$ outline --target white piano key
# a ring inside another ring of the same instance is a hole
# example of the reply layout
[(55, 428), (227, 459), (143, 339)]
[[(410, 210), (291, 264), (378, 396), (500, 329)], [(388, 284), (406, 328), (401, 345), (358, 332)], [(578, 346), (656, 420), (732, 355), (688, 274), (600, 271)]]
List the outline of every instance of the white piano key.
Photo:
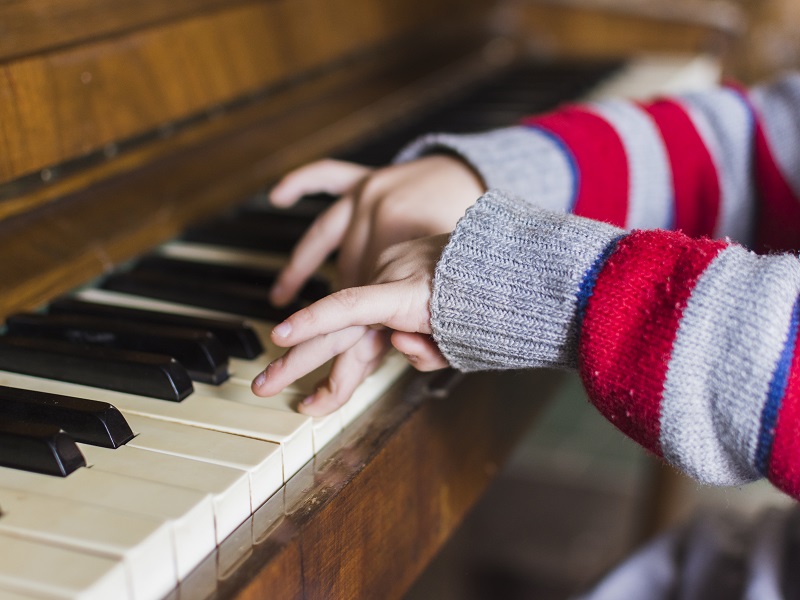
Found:
[[(266, 353), (252, 360), (247, 360), (230, 357), (229, 368), (230, 379), (241, 384), (249, 385), (255, 377), (263, 371), (271, 360), (286, 352), (282, 348), (274, 351), (276, 355), (270, 356)], [(316, 388), (318, 383), (328, 377), (333, 361), (329, 361), (305, 375), (287, 387), (287, 391), (305, 395), (311, 394)]]
[[(195, 393), (203, 397), (212, 398), (233, 402), (246, 404), (254, 401), (265, 400), (255, 395), (251, 390), (249, 383), (236, 380), (229, 380), (219, 385), (214, 385), (193, 381)], [(287, 404), (300, 399), (301, 395), (298, 393), (290, 391), (285, 391), (279, 395), (284, 396)], [(302, 418), (307, 418), (294, 411), (290, 411)], [(279, 410), (283, 411), (283, 402)], [(262, 406), (270, 408), (266, 404)], [(260, 404), (253, 404), (257, 406)]]
[(257, 375), (263, 371), (273, 358), (266, 352), (253, 359), (242, 359), (234, 357), (229, 357), (229, 375), (230, 379), (245, 383), (252, 381)]
[(685, 93), (706, 90), (719, 82), (722, 70), (720, 61), (716, 58), (706, 55), (678, 54), (654, 54), (641, 56), (626, 63), (624, 67), (591, 90), (581, 101), (590, 101), (608, 98), (627, 98), (633, 100), (647, 100), (657, 95)]
[(151, 418), (123, 411), (123, 415), (136, 435), (126, 446), (129, 446), (241, 469), (247, 472), (250, 478), (252, 508), (256, 509), (277, 491), (283, 483), (282, 457), (280, 445), (273, 443)]
[(342, 430), (342, 420), (338, 413), (315, 419), (301, 415), (296, 408), (298, 403), (304, 398), (306, 394), (299, 394), (289, 390), (272, 397), (259, 397), (252, 393), (249, 383), (234, 380), (230, 380), (216, 387), (208, 384), (194, 383), (196, 391), (204, 396), (216, 396), (230, 401), (273, 409), (290, 413), (309, 420), (311, 424), (313, 433), (313, 450), (315, 454)]
[(5, 589), (4, 590), (0, 584), (0, 600), (36, 600), (41, 597), (12, 591)]
[(286, 254), (263, 252), (254, 250), (238, 249), (192, 242), (173, 241), (164, 244), (157, 249), (158, 253), (166, 257), (197, 262), (258, 268), (269, 270), (280, 270), (287, 262)]
[(91, 555), (10, 536), (0, 533), (0, 590), (7, 590), (40, 598), (72, 600), (133, 600), (129, 592), (125, 569), (121, 561)]
[(111, 403), (119, 409), (141, 415), (244, 436), (280, 444), (283, 456), (284, 481), (313, 457), (313, 433), (311, 420), (307, 417), (291, 412), (270, 409), (193, 394), (181, 402), (173, 402), (138, 396), (91, 387), (0, 371), (0, 385), (4, 385), (96, 400)]
[(174, 540), (178, 577), (182, 579), (208, 554), (216, 547), (216, 540), (213, 506), (210, 495), (191, 490), (84, 468), (79, 469), (66, 478), (57, 477), (0, 467), (0, 483), (5, 487), (47, 496), (64, 499), (165, 519), (170, 523)]
[(252, 513), (249, 478), (245, 471), (190, 459), (126, 446), (110, 449), (79, 443), (79, 447), (91, 469), (166, 484), (210, 494), (213, 501), (216, 526), (216, 540), (218, 544), (235, 530)]
[(166, 520), (114, 510), (64, 499), (47, 497), (0, 486), (0, 502), (3, 512), (0, 522), (0, 533), (124, 562), (133, 598), (139, 600), (162, 597), (170, 592), (178, 583), (171, 529)]
[[(194, 242), (173, 241), (165, 244), (158, 248), (158, 252), (164, 256), (177, 259), (224, 265), (259, 268), (270, 270), (278, 270), (286, 265), (288, 258), (286, 254), (253, 250), (241, 249)], [(326, 262), (320, 268), (316, 274), (335, 282), (335, 267), (331, 262)]]

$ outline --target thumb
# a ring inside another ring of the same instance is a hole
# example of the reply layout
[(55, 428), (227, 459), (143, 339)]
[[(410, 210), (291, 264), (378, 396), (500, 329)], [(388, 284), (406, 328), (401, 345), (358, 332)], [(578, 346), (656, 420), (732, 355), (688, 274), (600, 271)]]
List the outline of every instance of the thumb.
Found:
[(431, 371), (446, 368), (449, 364), (438, 348), (431, 336), (418, 333), (395, 331), (391, 335), (391, 343), (398, 351), (405, 355), (413, 367), (420, 371)]

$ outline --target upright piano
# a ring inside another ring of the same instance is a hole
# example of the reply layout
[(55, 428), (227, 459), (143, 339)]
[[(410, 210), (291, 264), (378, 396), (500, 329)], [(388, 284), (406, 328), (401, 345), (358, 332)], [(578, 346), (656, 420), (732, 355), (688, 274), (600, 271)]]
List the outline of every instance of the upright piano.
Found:
[[(271, 324), (282, 315), (265, 301), (269, 282), (294, 240), (330, 199), (310, 196), (288, 211), (272, 209), (264, 192), (285, 170), (326, 154), (378, 166), (390, 160), (404, 144), (426, 130), (474, 131), (512, 124), (524, 114), (551, 109), (561, 102), (616, 92), (644, 93), (708, 81), (714, 75), (703, 61), (557, 62), (532, 59), (519, 39), (493, 30), (495, 2), (470, 0), (6, 0), (0, 7), (0, 311), (5, 324), (0, 339), (0, 546), (0, 598), (368, 598), (401, 596), (459, 524), (560, 379), (548, 372), (463, 377), (452, 371), (418, 375), (391, 354), (339, 412), (320, 421), (302, 417), (294, 407), (313, 379), (274, 399), (258, 399), (249, 392), (249, 381), (278, 351), (267, 342)], [(306, 289), (307, 302), (336, 284), (329, 268)]]

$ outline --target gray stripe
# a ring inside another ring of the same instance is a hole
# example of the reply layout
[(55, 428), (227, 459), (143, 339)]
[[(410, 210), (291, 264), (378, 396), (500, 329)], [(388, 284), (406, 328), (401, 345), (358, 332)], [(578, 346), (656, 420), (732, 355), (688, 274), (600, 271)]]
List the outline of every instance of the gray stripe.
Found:
[(461, 370), (498, 369), (539, 367), (577, 367), (577, 331), (576, 315), (577, 293), (586, 272), (610, 241), (620, 234), (621, 230), (600, 222), (531, 208), (501, 192), (490, 190), (460, 220), (437, 266), (431, 303), (431, 323), (435, 341), (451, 365)]
[(752, 241), (753, 219), (755, 199), (752, 174), (752, 119), (748, 107), (736, 92), (726, 89), (719, 89), (709, 92), (688, 95), (680, 99), (710, 152), (717, 168), (719, 176), (721, 195), (720, 211), (714, 236), (719, 238), (728, 237), (747, 246)]
[(791, 255), (759, 256), (738, 246), (730, 246), (719, 254), (700, 277), (688, 302), (678, 329), (666, 378), (661, 409), (661, 446), (665, 458), (690, 475), (704, 482), (719, 485), (737, 485), (760, 477), (753, 464), (760, 425), (760, 417), (776, 364), (786, 339), (793, 305), (800, 289), (800, 262)]
[(771, 150), (781, 172), (796, 196), (800, 199), (800, 74), (793, 74), (771, 85), (757, 88), (752, 91), (751, 98), (761, 118), (762, 125)]
[(459, 155), (479, 173), (488, 188), (502, 189), (538, 207), (559, 212), (567, 212), (575, 190), (574, 176), (569, 158), (561, 147), (550, 137), (535, 129), (517, 126), (471, 135), (431, 134), (419, 138), (398, 155), (396, 162), (406, 161), (439, 151), (448, 151)]
[(629, 168), (629, 192), (626, 228), (650, 229), (669, 228), (673, 221), (673, 200), (672, 183), (666, 151), (662, 138), (650, 116), (630, 102), (618, 100), (590, 104), (589, 108), (611, 124), (620, 137), (624, 147)]

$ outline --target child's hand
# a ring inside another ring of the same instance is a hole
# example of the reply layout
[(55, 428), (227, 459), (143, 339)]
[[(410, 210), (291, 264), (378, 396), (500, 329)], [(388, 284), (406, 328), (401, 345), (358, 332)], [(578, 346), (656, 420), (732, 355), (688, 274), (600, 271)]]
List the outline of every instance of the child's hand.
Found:
[[(272, 339), (277, 345), (291, 348), (284, 356), (274, 361), (253, 382), (252, 391), (259, 396), (270, 396), (278, 393), (291, 383), (336, 356), (329, 378), (300, 407), (301, 412), (313, 416), (327, 415), (347, 401), (360, 382), (373, 371), (387, 350), (389, 341), (409, 358), (413, 365), (420, 370), (431, 370), (447, 366), (447, 362), (439, 352), (430, 336), (430, 301), (434, 270), (449, 236), (445, 234), (394, 245), (381, 254), (376, 272), (369, 285), (341, 290), (295, 313), (273, 330)], [(383, 328), (394, 330), (391, 334)]]
[(271, 292), (271, 301), (278, 306), (287, 304), (333, 250), (339, 249), (338, 266), (341, 288), (363, 284), (374, 271), (376, 262), (382, 251), (396, 243), (452, 231), (458, 220), (485, 190), (482, 182), (466, 163), (454, 157), (443, 155), (433, 155), (421, 159), (376, 170), (346, 162), (327, 160), (312, 163), (287, 174), (272, 191), (271, 200), (276, 206), (289, 207), (304, 194), (322, 191), (341, 195), (340, 199), (319, 217), (295, 247), (290, 261), (279, 275)]

